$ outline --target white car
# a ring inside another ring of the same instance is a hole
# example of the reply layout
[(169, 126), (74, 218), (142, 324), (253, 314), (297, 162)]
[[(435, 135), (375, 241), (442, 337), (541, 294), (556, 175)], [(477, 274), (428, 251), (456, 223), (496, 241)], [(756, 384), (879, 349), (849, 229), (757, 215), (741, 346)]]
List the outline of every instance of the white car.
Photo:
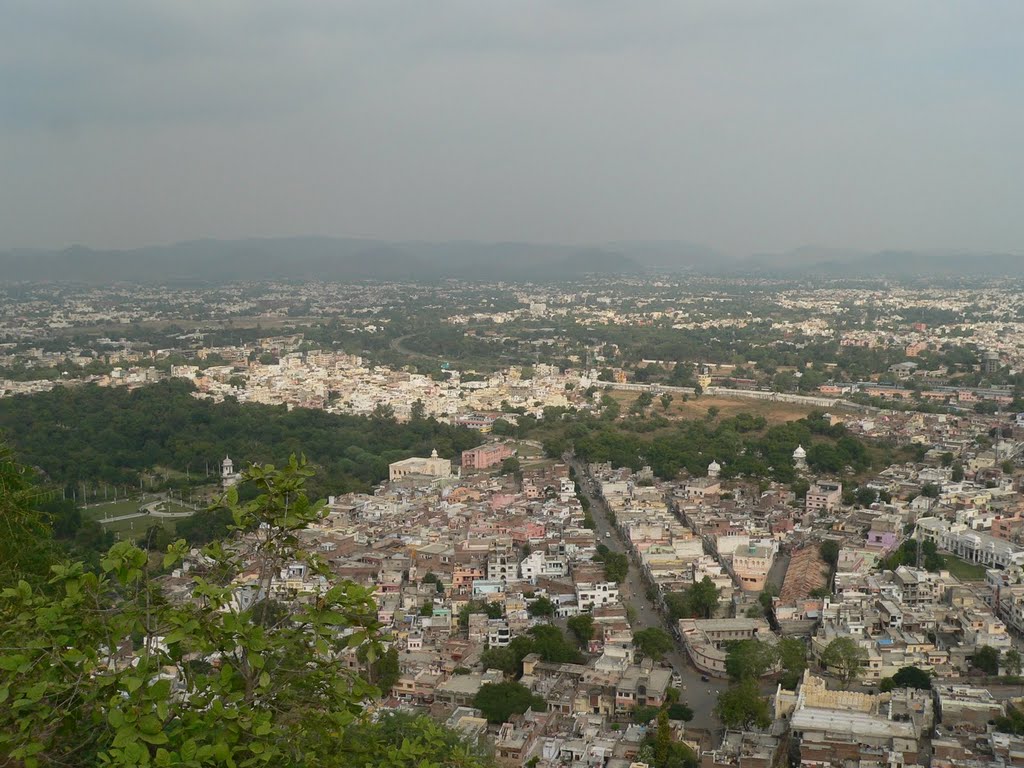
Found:
[(605, 538), (611, 538), (611, 533), (610, 531), (606, 531), (605, 534)]

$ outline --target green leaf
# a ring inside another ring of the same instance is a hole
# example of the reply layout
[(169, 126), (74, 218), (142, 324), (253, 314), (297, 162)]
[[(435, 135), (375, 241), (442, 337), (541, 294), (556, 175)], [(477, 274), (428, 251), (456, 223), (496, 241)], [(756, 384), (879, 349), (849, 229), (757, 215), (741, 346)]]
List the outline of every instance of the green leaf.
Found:
[(154, 734), (160, 732), (162, 728), (160, 720), (153, 715), (144, 715), (139, 721), (138, 726), (142, 733), (147, 734)]
[(260, 674), (259, 681), (259, 686), (264, 689), (270, 686), (271, 679), (270, 674), (265, 671)]
[(258, 724), (254, 729), (254, 734), (257, 736), (263, 736), (267, 735), (272, 732), (273, 727), (269, 721), (265, 721)]
[(161, 679), (150, 686), (148, 693), (150, 699), (159, 700), (167, 698), (170, 694), (171, 684), (169, 680), (165, 679)]
[(31, 686), (25, 693), (25, 697), (31, 702), (37, 702), (42, 698), (46, 691), (47, 683), (44, 681)]

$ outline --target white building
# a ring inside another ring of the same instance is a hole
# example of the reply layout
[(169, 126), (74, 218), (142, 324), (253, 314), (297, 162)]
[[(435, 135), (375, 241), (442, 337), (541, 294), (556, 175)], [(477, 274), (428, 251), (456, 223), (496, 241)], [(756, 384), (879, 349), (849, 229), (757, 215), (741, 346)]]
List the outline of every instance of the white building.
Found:
[(533, 581), (538, 578), (559, 578), (568, 575), (568, 565), (565, 557), (557, 555), (548, 555), (541, 551), (535, 551), (521, 561), (519, 565), (521, 579)]
[(581, 582), (576, 585), (577, 600), (580, 610), (589, 610), (595, 607), (619, 603), (619, 590), (617, 582), (599, 582), (593, 583)]
[(239, 481), (239, 473), (235, 472), (233, 462), (229, 456), (226, 456), (222, 463), (221, 474), (221, 481), (222, 485), (225, 489), (236, 485)]
[(947, 551), (964, 560), (986, 566), (1004, 569), (1012, 565), (1024, 565), (1024, 550), (1021, 546), (972, 529), (962, 522), (951, 522), (938, 518), (921, 518), (917, 524), (917, 532), (923, 539), (935, 543), (939, 549)]
[(452, 478), (451, 460), (439, 458), (435, 448), (429, 458), (413, 457), (389, 464), (389, 479), (393, 481), (408, 476), (418, 476), (438, 478)]

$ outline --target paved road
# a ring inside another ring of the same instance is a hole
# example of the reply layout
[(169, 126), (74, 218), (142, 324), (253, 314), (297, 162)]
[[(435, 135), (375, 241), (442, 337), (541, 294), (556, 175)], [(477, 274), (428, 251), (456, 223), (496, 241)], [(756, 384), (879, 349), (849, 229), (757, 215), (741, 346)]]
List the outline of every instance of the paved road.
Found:
[[(632, 558), (626, 581), (620, 584), (620, 592), (624, 603), (632, 607), (635, 616), (632, 627), (636, 630), (654, 626), (671, 631), (666, 619), (646, 596), (646, 587), (636, 563), (617, 531), (609, 523), (607, 506), (597, 493), (595, 487), (582, 462), (574, 459), (571, 462), (576, 472), (578, 486), (589, 501), (599, 540), (615, 552), (624, 552)], [(716, 704), (719, 692), (729, 687), (727, 681), (710, 678), (708, 682), (702, 682), (700, 673), (690, 662), (683, 648), (678, 646), (664, 658), (682, 678), (682, 699), (694, 710), (694, 718), (687, 726), (715, 731), (721, 727), (712, 710)]]

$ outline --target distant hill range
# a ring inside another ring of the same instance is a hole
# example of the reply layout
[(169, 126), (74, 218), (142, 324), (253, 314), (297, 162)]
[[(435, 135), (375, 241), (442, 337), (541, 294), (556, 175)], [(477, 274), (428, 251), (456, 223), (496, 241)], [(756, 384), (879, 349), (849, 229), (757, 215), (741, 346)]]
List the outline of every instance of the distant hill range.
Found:
[(0, 252), (0, 280), (95, 283), (124, 282), (217, 283), (240, 280), (408, 280), (422, 281), (455, 278), (485, 281), (541, 282), (576, 279), (585, 275), (634, 275), (685, 271), (716, 274), (764, 274), (835, 277), (993, 276), (1018, 275), (1024, 260), (1018, 255), (956, 252), (889, 252), (867, 253), (825, 248), (807, 247), (784, 253), (735, 258), (696, 244), (671, 241), (615, 242), (588, 247), (511, 242), (395, 242), (350, 238), (296, 237), (240, 240), (201, 240), (123, 250), (100, 250), (77, 246), (61, 250), (20, 249)]
[(819, 247), (806, 247), (778, 254), (761, 254), (734, 262), (726, 269), (796, 276), (867, 278), (872, 277), (910, 278), (923, 277), (989, 277), (1018, 276), (1024, 266), (1024, 256), (1017, 254), (961, 251), (891, 251), (865, 252)]

